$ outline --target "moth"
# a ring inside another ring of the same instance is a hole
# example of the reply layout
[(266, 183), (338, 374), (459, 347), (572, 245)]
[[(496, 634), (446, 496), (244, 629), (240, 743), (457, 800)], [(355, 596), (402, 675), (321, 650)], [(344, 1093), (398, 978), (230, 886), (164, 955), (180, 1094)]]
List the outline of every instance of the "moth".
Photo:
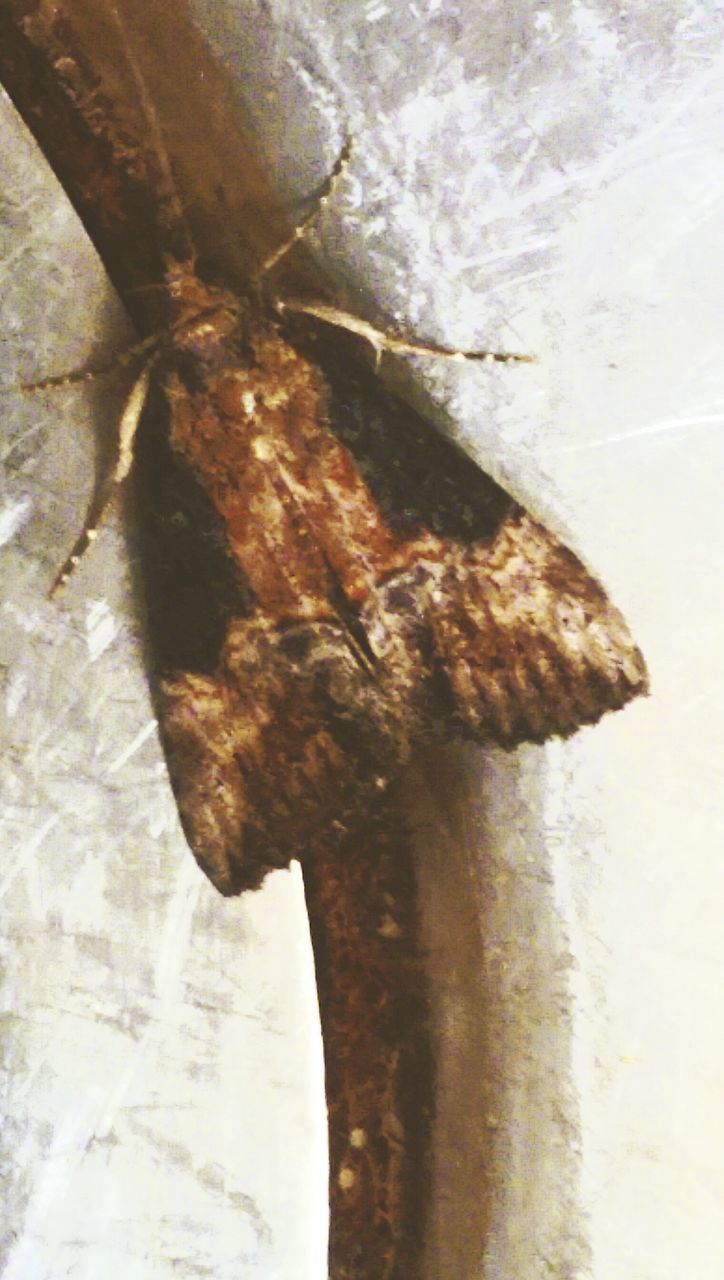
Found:
[[(376, 410), (361, 419), (355, 411), (359, 374), (353, 387), (326, 347), (312, 354), (244, 300), (201, 281), (190, 262), (173, 262), (164, 277), (171, 317), (168, 331), (145, 358), (124, 410), (114, 483), (125, 476), (135, 454), (142, 479), (150, 627), (158, 662), (157, 706), (170, 775), (187, 839), (204, 871), (224, 895), (259, 886), (267, 871), (310, 856), (321, 833), (354, 829), (406, 762), (416, 741), (432, 735), (461, 736), (507, 748), (569, 733), (622, 705), (645, 688), (645, 667), (621, 616), (579, 560), (442, 438), (431, 437), (408, 409), (381, 392), (367, 393)], [(60, 577), (65, 578), (96, 530), (87, 528)], [(136, 436), (148, 397), (164, 400)]]
[[(79, 205), (100, 207), (101, 241), (113, 219), (119, 190), (126, 215), (153, 205), (151, 241), (158, 246), (148, 335), (137, 352), (133, 382), (120, 425), (117, 461), (60, 578), (83, 553), (112, 490), (132, 469), (137, 475), (145, 595), (158, 717), (171, 779), (188, 844), (218, 890), (227, 896), (260, 886), (267, 872), (299, 858), (319, 901), (329, 904), (335, 848), (345, 857), (355, 836), (362, 836), (418, 742), (461, 737), (508, 748), (574, 732), (647, 690), (645, 663), (621, 615), (583, 564), (453, 445), (349, 358), (348, 319), (325, 305), (276, 308), (258, 278), (240, 293), (199, 271), (142, 77), (133, 77), (151, 131), (150, 147), (113, 128), (113, 117), (78, 57), (68, 56), (68, 29), (50, 16), (47, 27), (37, 18), (36, 40), (71, 105), (63, 162), (78, 165), (74, 129), (99, 145), (93, 171), (70, 180)], [(396, 1171), (412, 1125), (390, 1137), (379, 1118), (400, 1083), (388, 1025), (382, 1063), (364, 1106), (343, 1076), (342, 1142), (383, 1151), (371, 1194), (387, 1235), (382, 1253), (336, 1275), (391, 1275)], [(347, 1195), (356, 1165), (332, 1155), (333, 1185)], [(392, 841), (385, 844), (380, 893), (390, 898)], [(364, 901), (364, 876), (355, 876), (356, 905)], [(339, 1047), (336, 1025), (327, 1040)]]
[[(354, 830), (405, 763), (420, 738), (460, 736), (509, 748), (571, 733), (646, 690), (646, 668), (622, 617), (581, 562), (475, 467), (471, 461), (360, 370), (352, 371), (341, 333), (286, 310), (283, 321), (254, 288), (244, 297), (201, 279), (180, 212), (161, 138), (154, 139), (155, 158), (162, 156), (166, 226), (163, 276), (164, 330), (146, 339), (119, 432), (118, 462), (96, 505), (101, 509), (113, 485), (135, 467), (143, 493), (140, 508), (147, 554), (146, 595), (155, 661), (158, 715), (171, 779), (188, 842), (203, 869), (224, 895), (258, 886), (268, 870), (309, 856), (321, 834)], [(133, 69), (140, 98), (146, 86)]]
[(409, 411), (379, 395), (373, 420), (359, 421), (343, 375), (324, 353), (314, 357), (240, 302), (199, 282), (181, 263), (166, 278), (175, 309), (161, 377), (169, 424), (139, 445), (142, 475), (153, 477), (142, 504), (152, 551), (149, 608), (159, 661), (158, 709), (169, 770), (189, 845), (218, 889), (226, 894), (257, 886), (269, 869), (311, 856), (320, 834), (357, 827), (422, 737), (459, 735), (509, 748), (572, 732), (644, 690), (645, 668), (621, 617), (581, 563), (445, 441), (428, 437)]

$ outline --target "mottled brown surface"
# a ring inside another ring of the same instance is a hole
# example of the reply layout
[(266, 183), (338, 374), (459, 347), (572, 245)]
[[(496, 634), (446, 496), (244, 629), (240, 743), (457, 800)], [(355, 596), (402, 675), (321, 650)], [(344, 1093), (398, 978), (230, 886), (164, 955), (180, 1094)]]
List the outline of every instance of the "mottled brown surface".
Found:
[[(473, 539), (433, 534), (409, 506), (396, 528), (385, 516), (352, 455), (330, 424), (330, 395), (320, 371), (273, 327), (230, 296), (209, 289), (179, 264), (169, 284), (173, 307), (163, 386), (169, 407), (168, 455), (157, 465), (142, 505), (147, 516), (173, 473), (183, 472), (202, 490), (213, 514), (215, 541), (240, 594), (211, 647), (185, 672), (170, 649), (161, 662), (158, 705), (171, 776), (190, 845), (218, 888), (227, 894), (258, 885), (268, 869), (315, 858), (317, 842), (332, 830), (356, 829), (423, 736), (459, 734), (508, 747), (572, 731), (624, 703), (645, 685), (644, 666), (619, 614), (577, 559), (512, 503), (491, 505), (485, 484), (480, 492), (490, 529)], [(158, 573), (148, 600), (151, 621), (173, 618), (174, 642), (186, 624), (166, 596), (165, 566), (176, 559), (185, 583), (185, 559), (172, 551), (176, 533), (189, 523), (181, 506), (169, 507), (151, 530)]]
[(329, 1108), (331, 1224), (329, 1262), (330, 1280), (406, 1280), (419, 1274), (430, 1174), (429, 1166), (434, 1087), (432, 1049), (429, 1037), (425, 957), (420, 954), (415, 887), (407, 835), (383, 804), (370, 822), (365, 840), (344, 841), (337, 847), (321, 841), (305, 878), (323, 1025)]

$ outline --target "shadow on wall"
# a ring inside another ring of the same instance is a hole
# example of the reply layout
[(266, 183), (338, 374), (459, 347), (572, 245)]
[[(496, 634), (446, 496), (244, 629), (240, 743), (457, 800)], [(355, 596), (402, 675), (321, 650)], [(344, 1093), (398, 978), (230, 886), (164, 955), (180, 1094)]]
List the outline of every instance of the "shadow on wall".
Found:
[(511, 755), (455, 746), (420, 757), (405, 780), (403, 801), (414, 827), (423, 939), (428, 949), (438, 1072), (433, 1147), (433, 1204), (425, 1280), (449, 1275), (490, 1278), (536, 1275), (542, 1256), (573, 1269), (582, 1268), (588, 1258), (576, 1191), (579, 1166), (579, 1118), (575, 1094), (571, 1087), (571, 997), (566, 978), (570, 958), (555, 901), (555, 889), (543, 818), (543, 793), (547, 772), (545, 748), (524, 748)]

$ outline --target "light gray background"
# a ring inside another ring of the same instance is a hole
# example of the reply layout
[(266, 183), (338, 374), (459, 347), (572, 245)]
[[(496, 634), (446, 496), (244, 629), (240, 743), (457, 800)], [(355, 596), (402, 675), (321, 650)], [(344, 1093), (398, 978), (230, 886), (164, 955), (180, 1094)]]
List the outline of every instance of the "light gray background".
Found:
[[(356, 139), (352, 164), (319, 228), (319, 251), (337, 272), (346, 303), (405, 332), (467, 347), (496, 344), (537, 353), (537, 366), (499, 369), (437, 365), (402, 375), (493, 474), (575, 545), (625, 611), (652, 667), (653, 697), (571, 741), (506, 757), (467, 751), (420, 763), (408, 784), (419, 839), (443, 1044), (435, 1226), (427, 1277), (709, 1280), (721, 1271), (722, 875), (721, 481), (724, 134), (724, 12), (715, 4), (441, 4), (211, 4), (195, 4), (201, 22), (240, 82), (285, 196), (299, 198), (327, 173), (347, 132)], [(155, 740), (119, 535), (111, 532), (58, 606), (42, 594), (77, 524), (92, 473), (89, 415), (112, 412), (93, 390), (44, 405), (8, 399), (16, 422), (2, 497), (4, 701), (11, 747), (4, 758), (3, 917), (9, 1052), (4, 1155), (11, 1169), (3, 1276), (251, 1277), (321, 1280), (324, 1188), (319, 1052), (298, 879), (279, 874), (262, 893), (230, 905), (213, 898), (183, 847)], [(75, 365), (122, 342), (122, 324), (65, 207), (30, 163), (28, 146), (9, 116), (4, 189), (6, 382)], [(474, 1211), (476, 1200), (491, 1207), (483, 1260)]]

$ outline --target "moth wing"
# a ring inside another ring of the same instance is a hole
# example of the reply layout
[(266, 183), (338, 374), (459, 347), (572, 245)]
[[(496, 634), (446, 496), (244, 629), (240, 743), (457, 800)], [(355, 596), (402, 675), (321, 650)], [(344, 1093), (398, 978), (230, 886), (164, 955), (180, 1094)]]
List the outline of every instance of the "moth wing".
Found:
[(490, 546), (477, 544), (449, 551), (439, 588), (433, 595), (429, 616), (436, 664), (444, 671), (452, 694), (452, 720), (478, 741), (491, 741), (508, 748), (523, 742), (541, 742), (553, 735), (567, 736), (583, 725), (594, 723), (607, 711), (618, 709), (647, 689), (646, 666), (622, 616), (576, 556), (522, 510), (508, 515)]
[(450, 735), (460, 735), (510, 748), (524, 742), (542, 742), (552, 736), (566, 736), (647, 690), (647, 669), (623, 618), (599, 584), (572, 553), (526, 513), (516, 508), (507, 515), (491, 540), (469, 544), (446, 541), (437, 561), (391, 578), (367, 605), (363, 617), (390, 705), (404, 697), (411, 717), (412, 733), (430, 732), (437, 720)]
[(305, 621), (282, 630), (258, 617), (232, 620), (215, 674), (182, 673), (162, 681), (157, 696), (168, 765), (184, 829), (197, 860), (218, 889), (227, 895), (258, 886), (269, 869), (287, 866), (292, 857), (302, 857), (322, 835), (344, 837), (348, 824), (357, 823), (402, 764), (409, 748), (406, 707), (392, 703), (350, 646), (342, 624)]
[[(422, 528), (439, 538), (439, 556), (381, 585), (362, 613), (372, 644), (386, 670), (390, 697), (412, 698), (424, 723), (440, 718), (450, 731), (511, 748), (523, 741), (541, 742), (551, 735), (567, 735), (647, 691), (646, 667), (622, 616), (580, 560), (528, 514), (450, 440), (436, 432), (407, 405), (339, 359), (326, 365), (336, 429), (364, 472), (388, 523), (414, 538)], [(430, 669), (430, 678), (421, 686), (411, 667), (410, 657)]]

